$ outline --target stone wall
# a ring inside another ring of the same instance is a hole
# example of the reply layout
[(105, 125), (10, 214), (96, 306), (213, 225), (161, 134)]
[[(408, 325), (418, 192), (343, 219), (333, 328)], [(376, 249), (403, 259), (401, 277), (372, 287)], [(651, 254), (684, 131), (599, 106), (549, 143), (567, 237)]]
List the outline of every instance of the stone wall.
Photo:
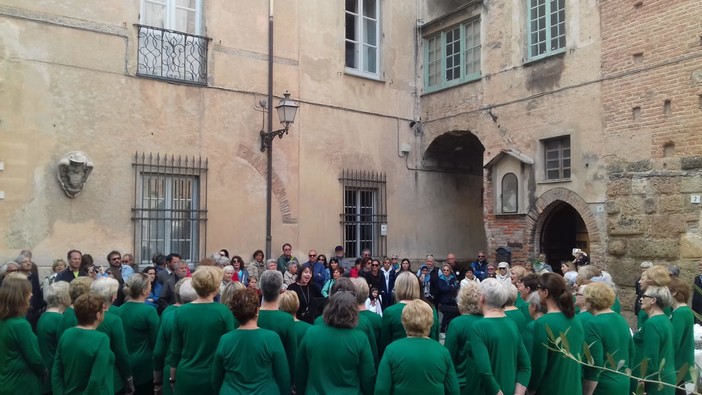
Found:
[(702, 204), (691, 203), (691, 196), (702, 195), (702, 157), (684, 157), (680, 158), (653, 159), (634, 162), (613, 164), (609, 166), (607, 184), (607, 249), (606, 262), (607, 268), (622, 289), (622, 304), (626, 307), (633, 305), (633, 286), (639, 273), (638, 265), (643, 261), (649, 260), (657, 263), (678, 265), (681, 269), (681, 277), (689, 283), (697, 272), (697, 264), (702, 256)]

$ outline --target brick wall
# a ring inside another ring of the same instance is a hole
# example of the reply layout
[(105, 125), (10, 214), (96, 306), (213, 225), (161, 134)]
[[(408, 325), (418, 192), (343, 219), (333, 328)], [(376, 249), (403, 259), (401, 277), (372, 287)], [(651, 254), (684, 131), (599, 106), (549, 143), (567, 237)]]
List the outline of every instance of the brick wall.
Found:
[(527, 215), (495, 215), (495, 206), (494, 187), (490, 171), (486, 171), (485, 181), (484, 196), (485, 227), (489, 249), (486, 253), (490, 262), (495, 262), (495, 249), (501, 247), (509, 247), (512, 252), (512, 263), (522, 263), (531, 257), (529, 252), (533, 249), (530, 243), (531, 237), (529, 233), (531, 230), (528, 224)]
[(602, 51), (602, 70), (603, 76), (602, 93), (604, 116), (603, 121), (609, 154), (627, 161), (654, 158), (702, 154), (702, 3), (698, 0), (626, 0), (626, 1), (601, 1)]

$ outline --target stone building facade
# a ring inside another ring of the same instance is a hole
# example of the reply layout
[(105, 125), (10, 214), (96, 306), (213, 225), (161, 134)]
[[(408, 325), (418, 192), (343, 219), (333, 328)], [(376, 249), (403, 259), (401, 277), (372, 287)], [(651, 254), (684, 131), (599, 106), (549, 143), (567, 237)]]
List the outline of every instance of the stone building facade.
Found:
[[(608, 269), (622, 286), (632, 285), (637, 263), (644, 259), (681, 264), (684, 276), (692, 276), (694, 262), (702, 257), (700, 234), (700, 156), (702, 152), (702, 7), (698, 1), (463, 0), (396, 2), (378, 0), (330, 1), (275, 1), (274, 64), (273, 83), (276, 94), (289, 90), (301, 107), (289, 134), (273, 144), (273, 256), (283, 242), (293, 243), (295, 256), (311, 248), (326, 252), (343, 243), (353, 256), (366, 244), (378, 255), (395, 253), (419, 261), (429, 252), (441, 259), (450, 251), (467, 260), (483, 249), (495, 260), (498, 248), (511, 253), (512, 262), (522, 262), (544, 251), (553, 265), (568, 258), (574, 246), (588, 252), (593, 262)], [(266, 162), (258, 144), (267, 90), (268, 3), (251, 1), (223, 2), (156, 0), (34, 2), (2, 0), (0, 4), (0, 75), (2, 79), (0, 139), (0, 207), (0, 258), (12, 258), (20, 248), (33, 249), (41, 265), (75, 247), (102, 258), (109, 250), (134, 251), (143, 262), (153, 253), (187, 248), (192, 261), (224, 247), (245, 257), (263, 246)], [(67, 197), (57, 179), (56, 163), (69, 151), (87, 152), (94, 167), (82, 192), (73, 198)], [(180, 37), (187, 55), (198, 60), (185, 69), (163, 60), (177, 53), (157, 44)]]

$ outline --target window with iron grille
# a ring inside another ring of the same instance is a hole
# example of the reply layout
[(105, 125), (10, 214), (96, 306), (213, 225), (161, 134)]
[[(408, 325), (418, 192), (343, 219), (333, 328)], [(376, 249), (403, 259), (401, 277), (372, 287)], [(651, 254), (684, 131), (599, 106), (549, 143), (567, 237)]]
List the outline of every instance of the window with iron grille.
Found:
[(481, 74), (480, 64), (481, 60), (480, 18), (474, 18), (466, 22), (448, 28), (425, 39), (425, 90), (429, 92), (453, 86), (465, 82), (471, 81), (479, 78)]
[(380, 34), (380, 0), (345, 0), (345, 47), (346, 69), (352, 73), (373, 78), (379, 78), (379, 68), (380, 60), (379, 52), (380, 44), (379, 40)]
[(140, 24), (138, 24), (137, 75), (154, 78), (197, 84), (207, 84), (207, 54), (209, 39), (203, 36), (202, 17), (202, 7), (203, 0), (142, 0), (141, 5)]
[(135, 183), (135, 202), (132, 210), (134, 226), (135, 261), (141, 263), (149, 263), (154, 254), (179, 253), (183, 260), (193, 263), (198, 262), (201, 254), (205, 249), (207, 211), (207, 177), (208, 161), (201, 158), (146, 154), (136, 154), (133, 162)]
[(566, 41), (565, 22), (565, 0), (528, 0), (528, 19), (527, 23), (528, 27), (528, 58), (532, 60), (552, 55), (553, 54), (562, 52), (565, 48)]
[(343, 211), (340, 215), (345, 250), (348, 256), (361, 256), (361, 251), (367, 248), (371, 250), (373, 256), (386, 256), (386, 239), (380, 232), (381, 225), (387, 223), (386, 199), (386, 177), (384, 173), (348, 170), (344, 170), (340, 179), (343, 189)]
[(545, 176), (546, 180), (568, 180), (571, 176), (571, 164), (570, 141), (570, 137), (568, 136), (560, 137), (542, 141), (545, 155)]

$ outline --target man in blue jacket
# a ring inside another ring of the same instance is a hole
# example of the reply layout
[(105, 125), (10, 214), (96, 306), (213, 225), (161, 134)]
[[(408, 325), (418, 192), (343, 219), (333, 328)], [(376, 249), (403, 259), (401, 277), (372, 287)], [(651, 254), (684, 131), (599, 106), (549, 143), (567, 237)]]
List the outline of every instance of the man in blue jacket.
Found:
[(484, 251), (479, 251), (477, 260), (472, 262), (471, 266), (473, 269), (475, 277), (479, 278), (482, 282), (487, 276), (487, 269), (488, 263)]

